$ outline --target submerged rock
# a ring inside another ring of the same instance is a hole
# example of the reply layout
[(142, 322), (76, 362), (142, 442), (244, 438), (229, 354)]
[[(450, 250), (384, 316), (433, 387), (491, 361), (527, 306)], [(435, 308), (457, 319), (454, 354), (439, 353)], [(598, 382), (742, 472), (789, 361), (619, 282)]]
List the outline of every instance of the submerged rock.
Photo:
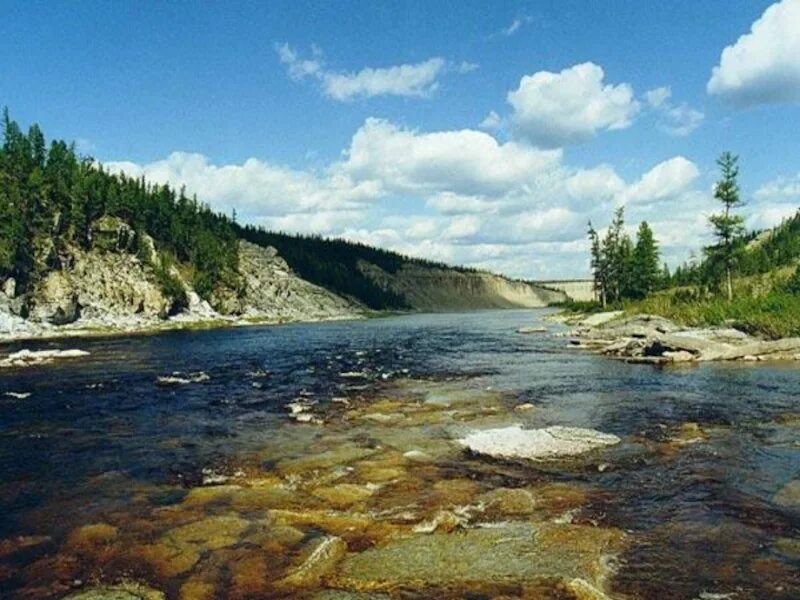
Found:
[(774, 496), (773, 501), (778, 505), (789, 508), (800, 508), (800, 480), (793, 480), (788, 483)]
[(191, 373), (182, 373), (177, 371), (167, 376), (159, 376), (157, 379), (157, 385), (164, 386), (183, 385), (193, 383), (202, 383), (210, 380), (210, 376), (206, 373), (202, 371)]
[(542, 326), (526, 326), (518, 329), (516, 333), (525, 334), (547, 333), (547, 328)]
[(24, 349), (10, 354), (4, 359), (0, 360), (0, 368), (7, 367), (25, 367), (51, 363), (55, 360), (59, 359), (83, 357), (89, 355), (89, 352), (77, 349), (61, 350), (47, 350), (33, 351), (28, 349)]
[(497, 458), (515, 459), (546, 460), (579, 455), (592, 450), (616, 444), (622, 441), (617, 436), (589, 429), (559, 426), (527, 430), (517, 425), (509, 427), (471, 432), (459, 442), (472, 452)]
[(295, 567), (281, 580), (275, 585), (279, 588), (303, 588), (318, 587), (323, 578), (331, 572), (339, 561), (344, 557), (347, 551), (347, 545), (341, 538), (333, 536), (326, 536), (314, 541), (303, 555), (301, 563)]
[(602, 578), (606, 555), (620, 545), (623, 535), (614, 530), (572, 525), (535, 525), (527, 523), (507, 523), (492, 527), (464, 530), (453, 533), (435, 533), (394, 540), (384, 546), (349, 556), (339, 565), (331, 579), (333, 587), (365, 591), (390, 591), (396, 589), (430, 590), (439, 587), (455, 592), (495, 591), (507, 586), (533, 587), (560, 581), (566, 583), (578, 578), (590, 583)]
[(90, 588), (67, 596), (64, 600), (165, 600), (166, 596), (164, 593), (140, 584), (131, 582), (127, 582), (116, 585)]

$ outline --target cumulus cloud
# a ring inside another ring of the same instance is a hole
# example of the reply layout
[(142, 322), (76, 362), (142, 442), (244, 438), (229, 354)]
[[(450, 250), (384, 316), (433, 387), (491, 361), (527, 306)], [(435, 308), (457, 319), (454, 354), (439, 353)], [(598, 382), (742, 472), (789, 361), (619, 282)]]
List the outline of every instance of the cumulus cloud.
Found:
[(768, 7), (759, 19), (752, 24), (750, 32), (742, 36), (733, 44), (726, 47), (722, 52), (719, 64), (713, 68), (707, 87), (708, 93), (718, 96), (740, 107), (746, 107), (761, 104), (800, 101), (800, 7), (800, 0), (783, 0)]
[(761, 229), (775, 226), (785, 219), (794, 216), (800, 206), (800, 173), (793, 176), (781, 176), (761, 185), (753, 194), (753, 202), (747, 205), (748, 217), (748, 225), (756, 229)]
[(379, 68), (367, 67), (355, 72), (339, 72), (326, 68), (321, 50), (312, 45), (312, 58), (302, 58), (296, 50), (286, 43), (275, 46), (280, 62), (286, 66), (289, 76), (296, 81), (312, 78), (318, 81), (322, 91), (327, 97), (339, 101), (350, 101), (361, 98), (370, 98), (378, 96), (429, 97), (439, 88), (439, 77), (449, 70), (462, 74), (472, 72), (478, 68), (477, 64), (464, 61), (458, 64), (450, 64), (442, 58), (436, 57), (414, 64), (405, 64)]
[(267, 224), (278, 229), (309, 230), (330, 231), (357, 215), (362, 215), (366, 205), (375, 202), (383, 193), (378, 183), (371, 181), (355, 182), (344, 173), (331, 171), (319, 175), (309, 171), (295, 170), (251, 158), (241, 164), (215, 165), (206, 157), (198, 153), (174, 152), (164, 159), (141, 165), (130, 162), (105, 162), (104, 167), (111, 172), (123, 172), (132, 177), (144, 176), (151, 182), (169, 184), (174, 187), (186, 186), (188, 193), (195, 193), (214, 209), (229, 214), (234, 208), (242, 219)]
[(490, 130), (490, 131), (499, 129), (503, 123), (502, 119), (496, 111), (492, 110), (487, 115), (481, 122), (479, 126), (481, 129)]
[(640, 179), (625, 190), (622, 195), (626, 202), (651, 203), (666, 199), (673, 198), (687, 189), (695, 182), (699, 175), (699, 171), (696, 165), (691, 161), (682, 156), (677, 156), (660, 163), (642, 175)]
[(598, 131), (623, 129), (630, 126), (640, 107), (629, 84), (625, 83), (614, 85), (604, 83), (605, 74), (601, 67), (588, 61), (557, 72), (542, 71), (522, 77), (518, 88), (509, 92), (507, 98), (513, 109), (512, 120), (513, 132), (517, 137), (528, 141), (538, 146), (551, 148), (586, 141), (595, 136)]
[(704, 117), (703, 113), (691, 107), (685, 102), (676, 105), (670, 101), (672, 93), (670, 87), (660, 87), (646, 92), (644, 96), (647, 103), (659, 116), (657, 125), (660, 130), (670, 135), (682, 137), (688, 135), (702, 124)]
[(558, 165), (561, 158), (561, 150), (540, 150), (512, 142), (500, 143), (489, 134), (471, 129), (425, 133), (401, 128), (386, 120), (370, 118), (353, 136), (342, 171), (355, 180), (380, 181), (385, 188), (397, 192), (425, 192), (432, 193), (444, 191), (467, 195), (503, 194), (524, 182), (533, 183), (539, 175)]
[(626, 204), (629, 224), (645, 218), (651, 222), (668, 256), (677, 256), (696, 246), (707, 226), (702, 212), (711, 193), (695, 190), (698, 169), (690, 160), (679, 156), (664, 161), (628, 183), (608, 163), (580, 169), (564, 164), (561, 150), (542, 150), (512, 141), (502, 143), (486, 132), (469, 129), (427, 132), (407, 129), (382, 119), (368, 119), (356, 131), (339, 159), (318, 170), (293, 169), (254, 158), (238, 164), (219, 165), (200, 154), (177, 152), (151, 163), (105, 162), (106, 168), (189, 189), (217, 210), (229, 213), (235, 208), (241, 220), (279, 230), (332, 235), (378, 245), (415, 256), (499, 270), (517, 277), (586, 276), (585, 229), (589, 217), (598, 225), (606, 224), (615, 205)]
[(800, 173), (790, 177), (782, 176), (766, 183), (759, 187), (754, 194), (755, 198), (760, 201), (779, 201), (800, 202)]

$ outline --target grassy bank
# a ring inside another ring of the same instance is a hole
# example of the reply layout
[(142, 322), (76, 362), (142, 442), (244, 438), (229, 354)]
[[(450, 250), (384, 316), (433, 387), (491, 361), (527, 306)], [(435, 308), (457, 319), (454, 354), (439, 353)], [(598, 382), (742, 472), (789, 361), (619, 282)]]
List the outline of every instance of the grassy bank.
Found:
[(800, 335), (800, 295), (779, 291), (774, 291), (762, 296), (738, 296), (731, 302), (719, 296), (703, 299), (687, 299), (678, 294), (665, 293), (653, 295), (644, 300), (628, 304), (623, 307), (627, 313), (643, 313), (660, 315), (679, 323), (691, 326), (711, 326), (730, 325), (748, 333), (773, 339)]

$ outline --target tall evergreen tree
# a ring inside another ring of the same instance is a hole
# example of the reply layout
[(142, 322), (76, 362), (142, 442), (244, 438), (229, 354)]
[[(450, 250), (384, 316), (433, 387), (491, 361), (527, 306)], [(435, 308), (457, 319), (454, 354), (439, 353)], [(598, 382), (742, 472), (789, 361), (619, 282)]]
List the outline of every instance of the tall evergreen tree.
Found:
[(635, 247), (633, 251), (632, 264), (632, 271), (633, 277), (631, 293), (631, 297), (643, 298), (656, 289), (660, 275), (659, 270), (659, 255), (658, 246), (652, 230), (647, 222), (643, 221), (638, 228)]
[(738, 157), (728, 152), (723, 152), (717, 162), (721, 172), (721, 178), (715, 185), (714, 196), (723, 206), (722, 212), (708, 217), (717, 243), (705, 249), (707, 256), (722, 269), (725, 278), (727, 297), (729, 301), (733, 299), (732, 276), (732, 271), (735, 265), (737, 254), (737, 243), (744, 233), (744, 218), (731, 212), (736, 208), (742, 205), (738, 183)]

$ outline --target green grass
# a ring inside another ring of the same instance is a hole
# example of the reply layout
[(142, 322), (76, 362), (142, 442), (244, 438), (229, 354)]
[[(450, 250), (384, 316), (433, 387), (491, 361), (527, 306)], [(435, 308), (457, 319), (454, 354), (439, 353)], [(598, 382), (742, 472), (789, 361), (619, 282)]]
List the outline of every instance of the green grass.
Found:
[(754, 295), (744, 294), (736, 297), (730, 302), (719, 296), (703, 298), (692, 298), (687, 294), (675, 293), (670, 291), (653, 295), (644, 300), (629, 304), (624, 308), (628, 314), (643, 313), (660, 315), (685, 325), (694, 326), (712, 326), (729, 325), (748, 333), (773, 339), (800, 335), (800, 295), (778, 290), (762, 295)]

